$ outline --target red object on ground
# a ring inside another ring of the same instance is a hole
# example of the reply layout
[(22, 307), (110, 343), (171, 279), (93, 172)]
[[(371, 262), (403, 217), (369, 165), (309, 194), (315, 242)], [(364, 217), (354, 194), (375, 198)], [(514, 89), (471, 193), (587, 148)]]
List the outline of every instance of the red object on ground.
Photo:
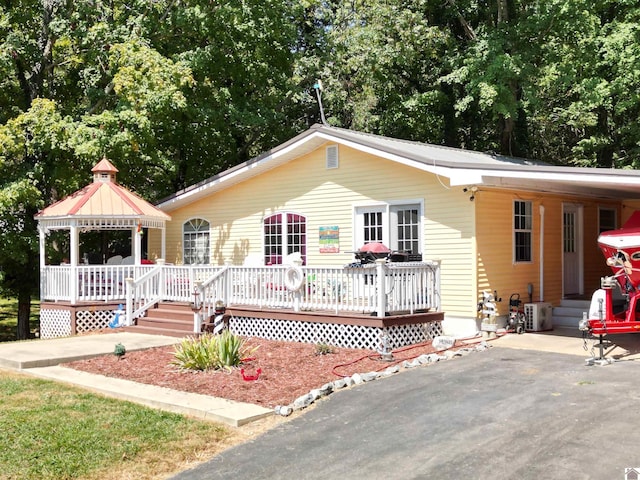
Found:
[(262, 371), (259, 367), (256, 371), (255, 375), (245, 374), (245, 370), (243, 369), (240, 370), (243, 380), (248, 381), (254, 381), (258, 379)]

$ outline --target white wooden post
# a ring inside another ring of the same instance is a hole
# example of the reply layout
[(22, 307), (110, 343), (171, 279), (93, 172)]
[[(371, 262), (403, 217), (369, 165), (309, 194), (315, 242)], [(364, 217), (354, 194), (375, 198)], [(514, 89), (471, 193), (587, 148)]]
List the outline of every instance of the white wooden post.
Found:
[[(44, 283), (50, 281), (44, 274), (46, 263), (45, 251), (46, 249), (46, 232), (44, 227), (39, 226), (39, 252), (40, 274), (41, 279), (40, 284), (40, 299), (43, 300), (44, 288)], [(48, 285), (47, 288), (48, 291)]]
[[(223, 293), (223, 298), (219, 299), (215, 299), (222, 301), (225, 306), (229, 306), (230, 301), (232, 293), (232, 289), (233, 285), (232, 282), (234, 274), (232, 271), (232, 264), (230, 260), (225, 261), (226, 270), (224, 274), (224, 280), (223, 287), (224, 285)], [(246, 285), (245, 288), (249, 288)]]
[(386, 277), (385, 279), (386, 271), (386, 259), (376, 259), (377, 285), (377, 317), (385, 317), (386, 312), (387, 308), (386, 295)]
[(69, 259), (71, 267), (70, 288), (70, 300), (72, 305), (76, 304), (78, 300), (79, 274), (78, 275), (79, 253), (79, 229), (76, 225), (70, 227), (70, 257)]
[(141, 240), (142, 236), (142, 231), (141, 227), (139, 232), (136, 226), (132, 231), (133, 246), (132, 244), (134, 259), (134, 265), (141, 265), (141, 256), (142, 244)]
[(203, 307), (204, 303), (204, 290), (202, 286), (202, 281), (195, 281), (194, 284), (194, 301), (192, 306), (193, 314), (194, 314), (193, 321), (193, 332), (197, 334), (201, 332), (201, 311)]
[(158, 292), (159, 298), (165, 300), (166, 290), (166, 278), (165, 259), (163, 258), (156, 260), (156, 264), (161, 270), (159, 278)]
[[(302, 294), (302, 289), (305, 287), (304, 282), (304, 274), (303, 276), (302, 282), (302, 286), (301, 288), (294, 292), (294, 312), (299, 312), (300, 310), (300, 306)], [(297, 259), (299, 260), (294, 260), (293, 262), (295, 266), (301, 269), (302, 265), (302, 260)]]
[(126, 325), (130, 327), (133, 323), (133, 319), (132, 315), (133, 311), (133, 287), (134, 279), (129, 277), (125, 278), (126, 286)]

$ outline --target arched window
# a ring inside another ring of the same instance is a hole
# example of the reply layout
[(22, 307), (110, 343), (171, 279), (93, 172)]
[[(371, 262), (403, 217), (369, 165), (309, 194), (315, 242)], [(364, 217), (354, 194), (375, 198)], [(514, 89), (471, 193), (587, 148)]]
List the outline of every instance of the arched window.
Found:
[(183, 252), (184, 264), (210, 264), (210, 225), (208, 221), (199, 218), (195, 218), (188, 221), (183, 224)]
[(297, 252), (301, 254), (303, 264), (306, 264), (306, 217), (292, 213), (277, 213), (264, 218), (264, 261), (265, 265), (269, 265), (282, 264), (284, 256)]

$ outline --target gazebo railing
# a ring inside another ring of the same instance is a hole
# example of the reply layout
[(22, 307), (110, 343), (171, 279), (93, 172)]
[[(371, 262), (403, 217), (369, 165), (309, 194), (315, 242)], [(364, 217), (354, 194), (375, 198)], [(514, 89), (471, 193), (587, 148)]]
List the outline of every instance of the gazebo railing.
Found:
[(124, 300), (126, 296), (126, 278), (134, 278), (142, 275), (153, 268), (153, 265), (82, 265), (74, 267), (70, 265), (45, 266), (41, 272), (41, 300), (50, 301), (66, 301), (74, 304), (80, 302), (113, 301)]

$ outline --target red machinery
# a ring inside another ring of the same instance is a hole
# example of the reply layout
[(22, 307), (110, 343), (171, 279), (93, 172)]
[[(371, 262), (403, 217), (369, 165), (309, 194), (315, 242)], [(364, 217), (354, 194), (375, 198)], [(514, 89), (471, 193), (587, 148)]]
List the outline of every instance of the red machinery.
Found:
[[(603, 232), (598, 239), (598, 244), (606, 259), (606, 263), (611, 267), (614, 275), (601, 278), (601, 288), (594, 292), (588, 313), (579, 325), (581, 330), (599, 336), (602, 345), (602, 337), (607, 334), (634, 333), (640, 333), (640, 314), (636, 309), (640, 296), (640, 211), (636, 211), (620, 229)], [(614, 291), (618, 286), (625, 301), (618, 309), (614, 299)]]

